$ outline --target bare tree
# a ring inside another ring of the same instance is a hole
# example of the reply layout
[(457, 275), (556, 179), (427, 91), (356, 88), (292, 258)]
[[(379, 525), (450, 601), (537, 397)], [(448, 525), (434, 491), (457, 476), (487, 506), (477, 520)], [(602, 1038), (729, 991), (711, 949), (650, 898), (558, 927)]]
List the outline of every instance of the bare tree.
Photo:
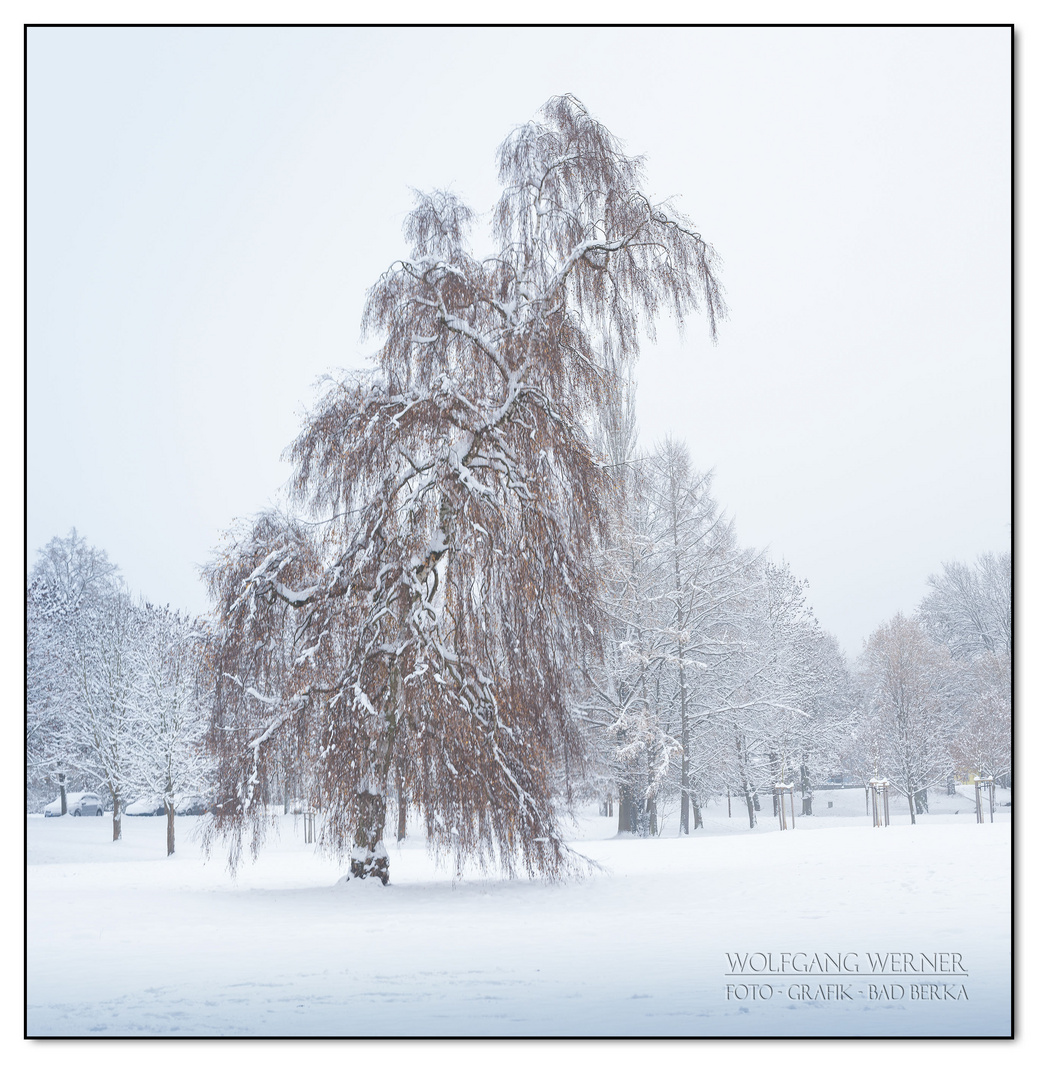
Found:
[(852, 702), (849, 670), (843, 653), (833, 635), (819, 630), (804, 641), (805, 651), (803, 669), (807, 677), (802, 680), (802, 723), (796, 750), (800, 757), (799, 777), (802, 797), (801, 812), (805, 817), (813, 815), (813, 788), (818, 774), (824, 776), (840, 767), (842, 756), (849, 746), (852, 732)]
[[(67, 640), (63, 632), (68, 606), (53, 585), (42, 577), (35, 577), (30, 581), (26, 598), (26, 759), (27, 805), (29, 809), (38, 809), (52, 797), (52, 783), (58, 787), (61, 815), (67, 814), (67, 793), (69, 784), (74, 781), (74, 753), (69, 740), (69, 728), (63, 704), (63, 694), (69, 671)], [(37, 784), (44, 790), (34, 791)]]
[[(759, 614), (752, 652), (756, 669), (753, 680), (763, 715), (767, 761), (766, 782), (772, 791), (776, 783), (801, 783), (803, 815), (811, 815), (812, 768), (834, 766), (847, 731), (846, 717), (850, 705), (845, 699), (846, 668), (835, 640), (821, 630), (807, 600), (807, 583), (795, 577), (786, 565), (763, 562), (760, 583)], [(778, 796), (773, 796), (776, 814)]]
[(907, 798), (913, 825), (918, 812), (926, 810), (928, 789), (947, 777), (951, 765), (952, 697), (954, 670), (948, 651), (930, 640), (918, 619), (898, 614), (871, 635), (859, 660), (858, 680), (861, 707), (866, 729), (862, 745), (878, 747), (878, 764), (897, 791)]
[(954, 763), (967, 775), (972, 772), (999, 777), (1007, 784), (1011, 765), (1012, 691), (1012, 561), (1010, 553), (986, 553), (980, 556), (973, 567), (958, 563), (944, 564), (942, 574), (929, 577), (930, 591), (918, 609), (924, 626), (935, 641), (947, 647), (956, 661), (953, 682), (955, 709), (953, 748)]
[(201, 670), (203, 632), (178, 612), (144, 603), (139, 609), (139, 632), (132, 643), (130, 660), (135, 670), (129, 699), (133, 726), (130, 773), (135, 794), (162, 798), (167, 821), (166, 840), (167, 856), (175, 854), (175, 811), (178, 798), (203, 795), (209, 789), (209, 763), (203, 747), (204, 727), (208, 690), (207, 680)]
[(654, 510), (649, 542), (658, 559), (658, 583), (661, 588), (661, 621), (657, 626), (661, 679), (657, 685), (665, 696), (666, 708), (656, 710), (673, 718), (668, 728), (679, 743), (680, 777), (680, 806), (679, 833), (689, 834), (691, 809), (696, 827), (701, 827), (702, 774), (708, 767), (703, 736), (713, 720), (711, 704), (717, 700), (718, 687), (715, 677), (732, 647), (730, 633), (744, 585), (747, 554), (737, 547), (733, 525), (721, 515), (711, 494), (711, 474), (694, 470), (686, 446), (667, 439), (646, 464)]
[(644, 508), (643, 471), (637, 454), (636, 385), (633, 376), (634, 356), (618, 356), (608, 339), (603, 343), (602, 363), (611, 376), (616, 390), (601, 402), (594, 428), (594, 445), (599, 459), (609, 471), (614, 494), (610, 543), (597, 548), (600, 595), (606, 626), (598, 652), (582, 659), (588, 693), (578, 705), (598, 778), (616, 789), (618, 834), (633, 833), (639, 829), (639, 802), (650, 784), (641, 776), (643, 739), (653, 730), (653, 720), (646, 712), (641, 675), (635, 671), (638, 645), (647, 561), (638, 540)]
[(32, 572), (32, 579), (45, 581), (52, 589), (56, 598), (71, 608), (82, 602), (100, 598), (121, 585), (118, 567), (109, 560), (105, 551), (91, 546), (72, 528), (67, 537), (54, 537), (40, 550)]
[(134, 741), (137, 737), (132, 702), (135, 677), (134, 651), (142, 629), (139, 612), (125, 591), (119, 589), (75, 609), (69, 616), (64, 631), (67, 644), (67, 678), (63, 681), (62, 708), (66, 717), (67, 739), (79, 773), (106, 787), (113, 804), (113, 841), (121, 838), (123, 810), (133, 786)]
[(983, 652), (992, 652), (1008, 656), (1012, 655), (1012, 562), (1010, 553), (988, 553), (979, 556), (975, 568), (959, 563), (944, 564), (942, 573), (928, 578), (929, 593), (920, 606), (920, 615), (926, 628), (936, 640), (946, 645), (955, 657), (974, 656)]
[(184, 794), (198, 794), (206, 785), (206, 765), (200, 741), (203, 688), (199, 678), (199, 631), (177, 614), (144, 602), (134, 604), (106, 553), (92, 547), (72, 529), (68, 537), (53, 539), (41, 550), (27, 594), (27, 762), (29, 779), (58, 783), (63, 814), (66, 810), (66, 788), (72, 779), (107, 788), (113, 804), (113, 840), (120, 839), (124, 806), (135, 796), (159, 794), (167, 812), (167, 854), (174, 851), (174, 799)]
[[(91, 546), (73, 528), (66, 537), (53, 537), (40, 551), (31, 572), (26, 599), (26, 735), (27, 795), (32, 798), (33, 784), (57, 785), (63, 815), (68, 785), (88, 779), (81, 766), (89, 752), (89, 743), (83, 744), (81, 727), (77, 724), (79, 695), (77, 677), (83, 657), (77, 627), (81, 626), (89, 608), (106, 602), (122, 587), (117, 568), (102, 550)], [(40, 803), (49, 800), (50, 794), (35, 797)]]
[(1012, 765), (1012, 702), (1009, 657), (986, 653), (962, 665), (957, 671), (954, 693), (960, 709), (951, 747), (954, 762), (964, 777), (974, 775), (995, 777), (1007, 784)]
[(613, 483), (591, 451), (589, 432), (595, 412), (618, 388), (602, 359), (605, 340), (621, 356), (631, 356), (664, 308), (682, 322), (690, 311), (704, 309), (712, 330), (724, 310), (709, 247), (680, 213), (645, 196), (640, 163), (574, 97), (549, 100), (537, 120), (514, 131), (498, 151), (502, 194), (492, 216), (498, 251), (485, 260), (472, 257), (466, 233), (474, 214), (450, 193), (421, 194), (405, 228), (412, 255), (390, 267), (369, 294), (363, 328), (381, 341), (372, 378), (340, 380), (329, 390), (291, 448), (297, 503), (324, 524), (262, 516), (207, 572), (221, 627), (216, 662), (220, 678), (212, 729), (224, 787), (224, 812), (215, 819), (233, 838), (233, 859), (249, 826), (257, 844), (264, 828), (259, 797), (289, 730), (302, 737), (312, 790), (325, 812), (324, 840), (350, 856), (350, 875), (389, 881), (383, 838), (390, 778), (398, 775), (399, 795), (423, 816), (431, 842), (461, 862), (499, 857), (504, 868), (558, 875), (568, 860), (556, 821), (556, 764), (581, 762), (581, 738), (568, 708), (581, 656), (600, 647), (595, 544), (607, 525)]
[[(738, 547), (733, 525), (721, 515), (711, 494), (711, 475), (694, 470), (684, 445), (668, 440), (637, 464), (627, 485), (626, 516), (605, 556), (607, 630), (602, 666), (591, 669), (591, 690), (583, 710), (591, 725), (610, 721), (617, 740), (616, 759), (621, 805), (617, 831), (653, 834), (664, 798), (679, 796), (679, 833), (701, 825), (704, 801), (731, 788), (745, 794), (752, 828), (760, 787), (797, 775), (804, 781), (810, 761), (832, 758), (834, 715), (824, 688), (840, 665), (806, 603), (805, 586), (784, 567), (771, 565), (760, 554)], [(643, 803), (624, 806), (628, 790)]]

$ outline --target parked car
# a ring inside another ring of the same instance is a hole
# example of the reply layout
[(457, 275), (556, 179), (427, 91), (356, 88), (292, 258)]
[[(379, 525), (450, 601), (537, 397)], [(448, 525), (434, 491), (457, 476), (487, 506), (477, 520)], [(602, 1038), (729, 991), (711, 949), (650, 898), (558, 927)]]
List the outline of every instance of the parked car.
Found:
[[(164, 799), (160, 796), (145, 796), (127, 805), (123, 812), (128, 816), (165, 816)], [(208, 808), (204, 799), (196, 795), (180, 795), (175, 798), (175, 813), (180, 816), (191, 816), (204, 814)]]
[[(90, 816), (102, 816), (104, 812), (100, 797), (93, 792), (73, 792), (66, 794), (66, 805), (68, 815), (75, 817)], [(60, 797), (45, 806), (44, 813), (46, 817), (61, 817), (61, 802)]]
[(175, 808), (176, 814), (183, 816), (198, 816), (207, 813), (209, 809), (209, 805), (208, 800), (199, 795), (183, 795), (178, 798), (175, 803)]
[(826, 784), (833, 786), (861, 786), (861, 782), (857, 781), (853, 774), (845, 772), (838, 772), (827, 778)]

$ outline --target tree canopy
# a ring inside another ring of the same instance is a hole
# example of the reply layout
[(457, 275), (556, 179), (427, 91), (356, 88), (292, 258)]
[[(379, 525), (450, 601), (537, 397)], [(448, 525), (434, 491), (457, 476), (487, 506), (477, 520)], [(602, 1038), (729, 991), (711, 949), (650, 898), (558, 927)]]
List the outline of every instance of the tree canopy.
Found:
[(233, 537), (206, 573), (219, 613), (215, 664), (219, 680), (210, 738), (220, 762), (224, 802), (217, 826), (233, 836), (232, 859), (250, 826), (254, 845), (262, 838), (261, 791), (290, 752), (300, 761), (309, 799), (325, 811), (324, 841), (350, 855), (352, 876), (389, 878), (382, 833), (390, 789), (422, 815), (431, 843), (463, 860), (499, 857), (505, 869), (559, 875), (568, 859), (557, 823), (559, 780), (583, 758), (569, 706), (580, 656), (601, 646), (595, 545), (608, 527), (613, 480), (591, 449), (591, 422), (618, 392), (615, 357), (631, 358), (665, 309), (680, 322), (702, 310), (712, 331), (725, 311), (712, 250), (686, 218), (646, 195), (641, 165), (572, 95), (550, 99), (536, 120), (513, 131), (497, 152), (502, 193), (491, 218), (497, 251), (482, 260), (471, 253), (467, 232), (475, 214), (450, 192), (420, 194), (404, 228), (411, 256), (393, 263), (369, 292), (362, 326), (379, 344), (373, 373), (334, 379), (292, 446), (294, 514), (263, 514)]

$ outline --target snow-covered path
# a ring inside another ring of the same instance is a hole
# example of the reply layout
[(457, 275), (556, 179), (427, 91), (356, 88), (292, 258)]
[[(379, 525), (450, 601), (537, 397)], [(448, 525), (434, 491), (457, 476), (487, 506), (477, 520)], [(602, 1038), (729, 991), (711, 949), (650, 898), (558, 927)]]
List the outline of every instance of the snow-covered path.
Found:
[[(602, 867), (586, 879), (561, 885), (467, 877), (457, 882), (427, 856), (419, 840), (390, 846), (392, 886), (341, 882), (342, 868), (302, 842), (302, 830), (288, 817), (279, 836), (232, 881), (221, 859), (203, 862), (191, 819), (179, 820), (177, 855), (164, 857), (164, 819), (126, 819), (123, 841), (111, 843), (109, 820), (27, 818), (28, 1034), (33, 1035), (840, 1035), (1008, 1035), (1010, 1008), (1010, 831), (1008, 814), (982, 827), (966, 816), (932, 814), (914, 828), (900, 815), (889, 829), (872, 829), (864, 816), (838, 816), (841, 798), (851, 807), (852, 792), (836, 792), (837, 816), (798, 820), (795, 832), (779, 833), (769, 817), (752, 833), (718, 807), (707, 814), (707, 829), (689, 838), (615, 839), (615, 821), (588, 810), (574, 825), (574, 846)], [(951, 974), (869, 976), (870, 956), (901, 966), (921, 963), (921, 954), (943, 953)], [(782, 953), (843, 953), (844, 972), (797, 974)], [(732, 975), (729, 954), (768, 954), (784, 974)]]

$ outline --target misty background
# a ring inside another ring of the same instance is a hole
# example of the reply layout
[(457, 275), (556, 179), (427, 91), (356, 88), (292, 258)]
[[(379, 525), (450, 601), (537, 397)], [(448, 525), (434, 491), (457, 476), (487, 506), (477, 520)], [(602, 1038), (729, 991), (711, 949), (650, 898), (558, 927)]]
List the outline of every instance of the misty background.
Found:
[(368, 364), (358, 324), (366, 290), (407, 247), (400, 230), (415, 189), (449, 187), (482, 212), (496, 199), (495, 148), (551, 95), (572, 92), (635, 153), (644, 153), (650, 195), (674, 198), (721, 255), (730, 317), (712, 346), (703, 320), (646, 346), (637, 373), (640, 435), (646, 449), (668, 433), (686, 441), (697, 467), (714, 469), (714, 494), (736, 521), (741, 544), (765, 548), (810, 582), (809, 601), (852, 659), (867, 633), (898, 610), (912, 611), (942, 563), (1010, 547), (1011, 32), (1008, 28), (216, 29), (32, 28), (28, 35), (27, 555), (73, 527), (116, 562), (133, 592), (199, 614), (209, 605), (197, 572), (232, 521), (276, 502), (289, 470), (280, 459), (323, 372)]

